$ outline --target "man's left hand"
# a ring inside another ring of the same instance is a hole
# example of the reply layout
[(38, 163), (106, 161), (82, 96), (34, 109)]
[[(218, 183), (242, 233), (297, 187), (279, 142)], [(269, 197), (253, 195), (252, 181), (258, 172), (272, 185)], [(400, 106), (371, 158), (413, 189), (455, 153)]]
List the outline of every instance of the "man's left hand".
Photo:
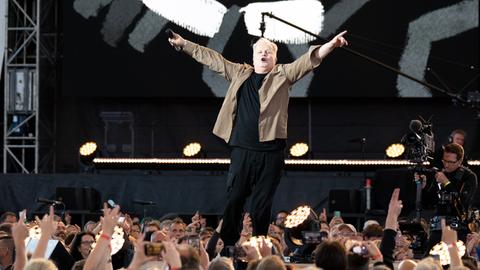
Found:
[(348, 31), (343, 31), (337, 35), (330, 41), (334, 48), (335, 47), (340, 47), (347, 46), (348, 44), (347, 40), (343, 37), (347, 32)]
[(435, 176), (437, 183), (439, 183), (443, 185), (444, 185), (449, 182), (449, 180), (443, 172), (437, 172)]

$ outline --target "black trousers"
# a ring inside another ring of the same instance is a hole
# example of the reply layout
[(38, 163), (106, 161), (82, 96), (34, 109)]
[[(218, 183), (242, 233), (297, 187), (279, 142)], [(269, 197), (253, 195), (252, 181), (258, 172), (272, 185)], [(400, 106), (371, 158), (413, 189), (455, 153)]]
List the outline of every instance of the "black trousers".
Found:
[(234, 245), (239, 238), (242, 227), (242, 222), (244, 211), (244, 206), (247, 199), (250, 195), (250, 205), (246, 209), (252, 219), (253, 231), (253, 235), (267, 235), (269, 225), (271, 216), (271, 211), (274, 195), (281, 178), (282, 171), (284, 167), (284, 151), (282, 150), (263, 152), (234, 147), (231, 154), (231, 162), (228, 174), (227, 185), (228, 197), (223, 216), (223, 223), (221, 233), (221, 237), (227, 247), (229, 245)]

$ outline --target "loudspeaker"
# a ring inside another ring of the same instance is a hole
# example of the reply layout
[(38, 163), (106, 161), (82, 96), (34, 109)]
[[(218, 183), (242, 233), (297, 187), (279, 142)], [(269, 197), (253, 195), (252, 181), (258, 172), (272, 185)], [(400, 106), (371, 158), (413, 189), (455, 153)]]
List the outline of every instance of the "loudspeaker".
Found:
[(360, 213), (361, 209), (361, 196), (360, 191), (355, 189), (349, 190), (329, 190), (329, 212), (339, 211), (342, 213)]
[(8, 105), (10, 111), (21, 111), (25, 112), (33, 110), (34, 102), (34, 81), (36, 74), (34, 70), (24, 69), (13, 69), (8, 71), (9, 77), (9, 99), (10, 101)]
[[(71, 269), (74, 263), (74, 260), (59, 240), (49, 240), (47, 246), (45, 254), (45, 258), (47, 258), (53, 261), (57, 267), (57, 268), (61, 270), (66, 269)], [(26, 247), (26, 251), (33, 254), (38, 244), (38, 239), (31, 239), (28, 243)]]
[(83, 210), (98, 211), (101, 207), (101, 202), (100, 193), (96, 190), (92, 188), (88, 187), (81, 188), (61, 187), (56, 187), (56, 196), (57, 200), (64, 202), (67, 210)]

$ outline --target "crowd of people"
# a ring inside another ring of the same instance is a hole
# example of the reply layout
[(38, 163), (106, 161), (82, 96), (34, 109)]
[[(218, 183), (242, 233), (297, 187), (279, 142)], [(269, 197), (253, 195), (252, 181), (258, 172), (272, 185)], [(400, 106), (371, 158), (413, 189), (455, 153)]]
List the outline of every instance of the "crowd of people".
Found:
[[(7, 211), (0, 216), (0, 270), (23, 269), (27, 270), (112, 269), (230, 270), (237, 269), (259, 270), (309, 268), (330, 270), (397, 269), (403, 270), (444, 269), (446, 257), (449, 269), (477, 269), (480, 256), (480, 217), (465, 217), (466, 211), (471, 209), (477, 189), (477, 176), (464, 165), (465, 155), (462, 145), (466, 133), (454, 131), (448, 143), (442, 146), (441, 153), (438, 157), (441, 168), (435, 170), (433, 179), (417, 174), (417, 180), (422, 181), (422, 197), (434, 205), (436, 222), (425, 221), (422, 228), (428, 236), (425, 253), (420, 258), (415, 251), (419, 242), (418, 235), (400, 230), (399, 218), (403, 205), (399, 197), (400, 192), (398, 188), (393, 191), (385, 220), (367, 220), (362, 228), (346, 223), (342, 217), (335, 215), (328, 220), (326, 209), (313, 219), (317, 226), (304, 231), (310, 238), (292, 239), (292, 230), (287, 225), (290, 213), (286, 211), (278, 211), (271, 221), (265, 234), (255, 230), (255, 219), (248, 212), (243, 214), (238, 228), (230, 229), (226, 241), (222, 230), (226, 227), (222, 218), (215, 224), (207, 224), (207, 220), (198, 211), (188, 221), (174, 215), (169, 215), (159, 218), (140, 218), (132, 214), (121, 212), (120, 206), (104, 205), (102, 217), (98, 220), (91, 220), (83, 224), (75, 224), (68, 212), (61, 216), (55, 214), (53, 205), (41, 219), (37, 217), (27, 220), (26, 209), (18, 214)], [(442, 255), (430, 255), (429, 250), (440, 241), (444, 243)], [(238, 231), (237, 235), (231, 235), (231, 231)]]
[[(106, 203), (100, 220), (86, 222), (83, 228), (76, 224), (72, 224), (70, 215), (63, 218), (55, 215), (53, 207), (42, 219), (37, 217), (31, 221), (26, 220), (25, 211), (18, 217), (12, 212), (4, 213), (1, 217), (0, 234), (0, 269), (191, 269), (294, 269), (300, 266), (287, 262), (294, 251), (286, 242), (285, 223), (288, 213), (283, 211), (277, 213), (271, 224), (267, 236), (253, 235), (252, 222), (248, 213), (244, 215), (240, 234), (236, 246), (225, 246), (221, 238), (222, 220), (216, 224), (216, 228), (208, 227), (205, 219), (197, 211), (188, 223), (178, 217), (171, 216), (161, 219), (148, 219), (140, 220), (120, 211), (120, 205), (110, 209)], [(324, 233), (320, 242), (313, 247), (313, 252), (304, 255), (313, 262), (307, 267), (314, 269), (424, 269), (443, 269), (438, 258), (427, 257), (421, 260), (414, 260), (411, 244), (412, 239), (400, 232), (398, 218), (402, 209), (402, 202), (399, 198), (400, 189), (395, 189), (391, 197), (387, 216), (383, 227), (378, 221), (368, 220), (360, 231), (352, 224), (344, 223), (342, 217), (334, 216), (329, 221), (325, 210), (318, 217), (320, 232)], [(442, 230), (442, 241), (446, 243), (450, 260), (450, 269), (477, 269), (477, 263), (480, 238), (478, 228), (473, 225), (467, 238), (465, 253), (462, 257), (457, 246), (457, 232), (443, 223)], [(68, 251), (64, 257), (69, 255), (74, 266), (65, 264), (65, 257), (60, 261), (44, 256), (52, 239), (58, 240), (59, 245)], [(115, 254), (111, 253), (117, 227), (123, 230), (123, 246)], [(36, 225), (41, 232), (33, 250), (27, 251), (26, 244), (27, 238), (32, 237), (32, 229)]]

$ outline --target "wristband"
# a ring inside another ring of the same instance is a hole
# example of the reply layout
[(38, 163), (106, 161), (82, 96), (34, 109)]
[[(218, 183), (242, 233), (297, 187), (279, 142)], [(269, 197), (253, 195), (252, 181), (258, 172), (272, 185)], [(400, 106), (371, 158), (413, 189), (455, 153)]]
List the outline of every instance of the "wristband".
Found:
[(111, 236), (106, 235), (108, 234), (103, 234), (103, 232), (100, 236), (100, 238), (102, 238), (106, 240), (110, 240), (109, 241), (112, 239)]
[(456, 244), (452, 243), (448, 244), (447, 245), (448, 248), (451, 248), (455, 247), (456, 248), (457, 247)]

